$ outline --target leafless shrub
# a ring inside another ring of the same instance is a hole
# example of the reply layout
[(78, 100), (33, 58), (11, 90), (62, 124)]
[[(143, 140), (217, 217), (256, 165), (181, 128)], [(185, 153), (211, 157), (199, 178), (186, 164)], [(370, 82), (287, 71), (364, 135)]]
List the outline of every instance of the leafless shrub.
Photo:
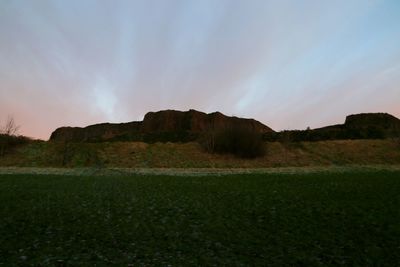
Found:
[(233, 126), (226, 129), (219, 131), (215, 133), (210, 133), (204, 136), (200, 143), (205, 150), (210, 153), (231, 154), (243, 158), (255, 158), (264, 156), (266, 152), (265, 145), (260, 134), (252, 130), (235, 126)]
[(15, 122), (14, 118), (13, 117), (9, 115), (7, 118), (5, 125), (2, 127), (1, 128), (1, 134), (4, 134), (9, 136), (13, 136), (17, 135), (20, 128)]
[(4, 126), (0, 125), (0, 157), (4, 156), (6, 153), (10, 151), (17, 146), (23, 144), (25, 144), (31, 141), (31, 139), (27, 137), (18, 135), (18, 131), (20, 127), (16, 124), (14, 119), (12, 116), (8, 116), (8, 117)]

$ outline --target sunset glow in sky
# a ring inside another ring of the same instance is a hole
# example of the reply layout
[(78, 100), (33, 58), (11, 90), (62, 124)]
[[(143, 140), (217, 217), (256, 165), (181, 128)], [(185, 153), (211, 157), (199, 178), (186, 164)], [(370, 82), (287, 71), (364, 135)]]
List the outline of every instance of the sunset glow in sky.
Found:
[(346, 115), (365, 112), (387, 112), (400, 118), (400, 1), (360, 0), (311, 0), (307, 1), (285, 0), (196, 0), (92, 1), (88, 0), (30, 1), (0, 1), (0, 120), (2, 124), (10, 114), (21, 127), (20, 134), (47, 140), (55, 128), (62, 126), (82, 126), (102, 122), (123, 122), (143, 119), (145, 112), (167, 109), (187, 110), (194, 109), (206, 112), (219, 111), (227, 115), (254, 118), (276, 130), (313, 128), (344, 122)]

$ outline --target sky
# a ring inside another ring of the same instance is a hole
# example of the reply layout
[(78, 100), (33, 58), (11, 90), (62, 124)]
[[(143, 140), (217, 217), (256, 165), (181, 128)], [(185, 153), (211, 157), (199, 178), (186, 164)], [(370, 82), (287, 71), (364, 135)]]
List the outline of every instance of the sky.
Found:
[(175, 0), (111, 1), (71, 0), (47, 1), (14, 0), (0, 2), (0, 123), (4, 124), (8, 116), (12, 116), (20, 128), (20, 134), (47, 140), (54, 129), (63, 126), (83, 126), (104, 122), (124, 122), (142, 120), (146, 112), (168, 109), (183, 110), (195, 109), (206, 112), (220, 111), (226, 115), (257, 119), (275, 130), (315, 128), (344, 122), (346, 115), (367, 112), (386, 112), (400, 118), (400, 1), (360, 0), (274, 0)]

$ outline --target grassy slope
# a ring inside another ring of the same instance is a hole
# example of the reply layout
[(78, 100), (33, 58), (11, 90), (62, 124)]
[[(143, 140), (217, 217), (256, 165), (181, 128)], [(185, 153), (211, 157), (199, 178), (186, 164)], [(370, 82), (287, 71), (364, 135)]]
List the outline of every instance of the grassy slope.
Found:
[(241, 175), (214, 177), (141, 176), (109, 177), (40, 176), (4, 175), (0, 177), (0, 264), (6, 266), (111, 266), (168, 266), (267, 266), (397, 266), (400, 261), (400, 210), (400, 171), (394, 172), (367, 172), (282, 175)]
[(267, 144), (267, 153), (265, 157), (253, 160), (245, 160), (225, 155), (215, 155), (204, 153), (197, 143), (176, 144), (170, 143), (161, 143), (149, 144), (134, 142), (126, 142), (83, 144), (70, 144), (66, 145), (48, 142), (39, 142), (20, 147), (0, 160), (0, 166), (4, 166), (73, 167), (93, 166), (110, 167), (133, 167), (137, 168), (158, 167), (192, 168), (211, 167), (247, 167), (251, 168), (268, 167), (301, 166), (339, 165), (354, 164), (400, 164), (400, 142), (396, 140), (350, 140), (292, 143), (284, 144), (275, 142)]

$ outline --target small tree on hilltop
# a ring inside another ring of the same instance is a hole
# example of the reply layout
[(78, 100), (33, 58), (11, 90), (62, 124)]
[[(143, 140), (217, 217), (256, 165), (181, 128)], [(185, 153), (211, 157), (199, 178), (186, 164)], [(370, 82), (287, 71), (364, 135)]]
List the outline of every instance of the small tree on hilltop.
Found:
[(16, 146), (22, 144), (29, 142), (30, 140), (29, 138), (22, 136), (17, 136), (19, 128), (20, 128), (15, 122), (14, 118), (12, 116), (8, 116), (6, 123), (2, 126), (1, 124), (0, 127), (0, 156), (4, 156), (7, 152)]
[(19, 130), (20, 126), (18, 126), (15, 122), (14, 118), (12, 116), (8, 116), (5, 124), (2, 128), (1, 126), (1, 133), (9, 136), (13, 136), (17, 135)]

